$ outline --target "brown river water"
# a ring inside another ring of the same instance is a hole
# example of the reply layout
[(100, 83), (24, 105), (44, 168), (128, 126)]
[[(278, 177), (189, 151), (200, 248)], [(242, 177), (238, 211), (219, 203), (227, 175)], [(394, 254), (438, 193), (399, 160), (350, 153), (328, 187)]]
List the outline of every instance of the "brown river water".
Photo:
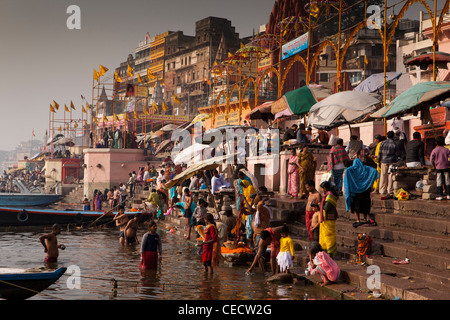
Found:
[[(266, 280), (270, 273), (263, 274), (258, 268), (252, 275), (245, 275), (246, 266), (231, 266), (221, 263), (212, 276), (204, 273), (197, 247), (192, 242), (186, 242), (181, 235), (172, 234), (163, 229), (158, 230), (162, 238), (163, 251), (161, 263), (156, 271), (142, 273), (138, 268), (140, 256), (139, 245), (125, 247), (119, 244), (117, 228), (107, 228), (102, 230), (63, 230), (58, 237), (58, 243), (66, 246), (66, 250), (60, 250), (59, 262), (52, 267), (69, 267), (78, 272), (78, 282), (73, 280), (77, 273), (68, 272), (46, 290), (29, 300), (204, 300), (288, 300), (333, 299), (329, 292), (325, 292), (316, 286), (300, 281), (293, 285), (268, 283)], [(38, 239), (44, 232), (43, 227), (31, 230), (0, 231), (0, 267), (23, 268), (44, 268), (44, 249)], [(139, 240), (146, 231), (141, 227), (138, 232)]]

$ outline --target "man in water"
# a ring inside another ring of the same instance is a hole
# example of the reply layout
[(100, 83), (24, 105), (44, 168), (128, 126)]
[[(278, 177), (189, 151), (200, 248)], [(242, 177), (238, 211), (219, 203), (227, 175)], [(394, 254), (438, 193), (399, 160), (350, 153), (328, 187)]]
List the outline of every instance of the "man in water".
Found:
[(47, 254), (44, 260), (45, 263), (56, 263), (59, 255), (59, 251), (58, 249), (64, 250), (65, 249), (65, 245), (58, 245), (57, 242), (57, 235), (60, 234), (61, 230), (61, 226), (57, 224), (54, 224), (52, 228), (52, 232), (49, 233), (45, 235), (41, 235), (39, 238), (40, 241), (44, 247), (44, 252), (47, 253)]
[(119, 227), (120, 234), (119, 235), (119, 242), (120, 244), (124, 244), (125, 242), (125, 234), (124, 232), (126, 227), (128, 223), (128, 218), (125, 214), (125, 211), (124, 206), (120, 206), (116, 215), (112, 220), (116, 222), (116, 226)]
[(136, 213), (136, 214), (133, 219), (129, 220), (124, 230), (125, 242), (126, 245), (137, 244), (139, 243), (137, 236), (137, 232), (139, 224), (140, 214), (141, 213)]

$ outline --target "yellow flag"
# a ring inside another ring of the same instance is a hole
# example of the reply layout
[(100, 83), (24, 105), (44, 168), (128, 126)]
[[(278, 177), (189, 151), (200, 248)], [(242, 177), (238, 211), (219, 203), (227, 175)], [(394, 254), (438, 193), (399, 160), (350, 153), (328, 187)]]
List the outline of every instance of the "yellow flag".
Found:
[(154, 102), (153, 101), (152, 106), (153, 110), (156, 112), (158, 111), (158, 107), (156, 103)]
[(364, 63), (367, 64), (368, 64), (368, 60), (366, 54), (364, 57)]
[(83, 113), (87, 113), (87, 112), (84, 107), (83, 105), (82, 107), (82, 111)]
[(56, 111), (52, 105), (51, 103), (50, 106), (50, 111), (54, 113), (56, 113)]
[(103, 121), (106, 122), (108, 121), (108, 117), (107, 119), (106, 115), (103, 114)]
[(143, 108), (143, 112), (146, 116), (147, 115), (149, 114), (146, 106), (144, 104)]
[(127, 67), (127, 75), (131, 77), (133, 77), (133, 68), (131, 68), (128, 64)]
[(94, 123), (97, 124), (98, 124), (98, 119), (95, 117), (92, 118)]
[(115, 82), (119, 82), (119, 83), (123, 82), (123, 81), (117, 72), (116, 71), (114, 76)]
[(173, 98), (174, 103), (175, 103), (179, 104), (180, 102), (175, 94), (174, 93)]
[(60, 126), (59, 125), (58, 131), (61, 132), (62, 131), (62, 127)]
[(66, 104), (65, 105), (65, 111), (70, 112), (70, 111)]
[(58, 110), (59, 108), (59, 104), (55, 101), (53, 99), (53, 104), (54, 102), (53, 106), (55, 110)]
[(74, 123), (74, 128), (77, 128), (78, 126), (77, 122)]
[(140, 75), (139, 73), (137, 79), (137, 80), (139, 83), (143, 83), (144, 82), (141, 76)]
[(126, 111), (124, 114), (124, 119), (125, 121), (129, 121), (128, 113)]
[(245, 46), (241, 41), (240, 46), (240, 48), (246, 47)]
[(155, 76), (150, 69), (149, 67), (147, 70), (147, 77), (149, 80), (152, 79), (156, 78)]
[(164, 101), (162, 103), (162, 109), (163, 111), (167, 111), (168, 109), (168, 108)]
[(316, 18), (317, 18), (317, 17), (319, 13), (319, 8), (317, 4), (315, 3), (311, 3), (310, 14), (312, 16)]
[(99, 81), (100, 76), (98, 72), (94, 69), (94, 75), (93, 76), (94, 80)]
[(114, 112), (113, 116), (113, 120), (117, 122), (119, 121), (119, 120), (116, 114)]
[(72, 101), (71, 102), (70, 106), (73, 110), (77, 110), (76, 109)]
[(232, 56), (231, 52), (228, 52), (228, 58), (232, 57), (233, 55)]
[(134, 119), (138, 119), (138, 115), (136, 111), (134, 109), (133, 113)]
[(90, 109), (90, 107), (87, 101), (86, 104), (87, 111), (91, 110)]
[(102, 76), (106, 73), (109, 69), (101, 65), (99, 67), (99, 75)]

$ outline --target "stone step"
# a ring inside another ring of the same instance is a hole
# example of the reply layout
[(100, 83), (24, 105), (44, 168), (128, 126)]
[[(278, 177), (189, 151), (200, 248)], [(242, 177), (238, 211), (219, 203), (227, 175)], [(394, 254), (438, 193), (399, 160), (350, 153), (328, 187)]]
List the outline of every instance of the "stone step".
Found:
[(418, 230), (405, 230), (401, 228), (386, 228), (378, 226), (376, 227), (365, 226), (363, 225), (357, 228), (353, 227), (350, 222), (339, 219), (336, 222), (336, 229), (338, 234), (344, 235), (356, 238), (359, 233), (366, 233), (374, 239), (382, 240), (388, 242), (392, 242), (409, 244), (416, 247), (442, 252), (450, 252), (450, 237), (443, 235), (439, 235), (417, 231)]
[[(403, 259), (407, 258), (419, 264), (432, 267), (438, 270), (450, 270), (450, 253), (446, 252), (439, 252), (435, 250), (431, 250), (426, 248), (420, 248), (411, 244), (388, 241), (378, 238), (372, 238), (374, 242), (379, 243), (382, 247), (382, 251), (384, 255), (392, 258)], [(338, 247), (338, 251), (347, 253), (350, 251), (356, 254), (357, 246), (357, 238), (356, 234), (352, 236), (345, 234), (338, 229), (337, 232), (336, 240)], [(290, 230), (293, 236), (304, 240), (308, 240), (308, 232), (306, 226), (299, 223), (290, 224)], [(365, 227), (369, 229), (374, 227)]]
[[(448, 278), (443, 275), (439, 277), (432, 277), (436, 272), (433, 270), (427, 270), (421, 271), (420, 266), (406, 265), (399, 266), (395, 272), (391, 271), (385, 265), (380, 263), (379, 267), (381, 272), (380, 277), (379, 291), (382, 295), (383, 299), (391, 300), (397, 298), (404, 300), (446, 300), (450, 298), (450, 294), (448, 290)], [(335, 260), (342, 272), (345, 282), (349, 283), (363, 292), (370, 292), (375, 289), (368, 287), (369, 277), (373, 277), (373, 272), (367, 268), (371, 263), (364, 265), (360, 265), (344, 258), (343, 260)], [(297, 262), (301, 267), (306, 267), (308, 260), (306, 252), (301, 252), (297, 255), (296, 251)], [(426, 277), (427, 273), (431, 278)]]

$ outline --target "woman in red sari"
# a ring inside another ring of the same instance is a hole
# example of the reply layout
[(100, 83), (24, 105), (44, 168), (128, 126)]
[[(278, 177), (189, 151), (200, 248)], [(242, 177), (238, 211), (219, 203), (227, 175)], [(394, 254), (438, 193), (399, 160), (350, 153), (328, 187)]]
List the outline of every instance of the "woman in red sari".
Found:
[(294, 147), (291, 151), (291, 155), (289, 159), (288, 170), (288, 186), (287, 193), (292, 197), (297, 197), (299, 192), (299, 169), (298, 165), (296, 149)]
[(206, 217), (206, 221), (207, 225), (204, 230), (205, 238), (204, 236), (203, 246), (202, 261), (205, 271), (211, 274), (213, 273), (213, 268), (217, 266), (219, 262), (220, 254), (221, 256), (220, 249), (220, 244), (218, 240), (218, 231), (214, 221), (214, 218), (212, 214), (208, 214)]

